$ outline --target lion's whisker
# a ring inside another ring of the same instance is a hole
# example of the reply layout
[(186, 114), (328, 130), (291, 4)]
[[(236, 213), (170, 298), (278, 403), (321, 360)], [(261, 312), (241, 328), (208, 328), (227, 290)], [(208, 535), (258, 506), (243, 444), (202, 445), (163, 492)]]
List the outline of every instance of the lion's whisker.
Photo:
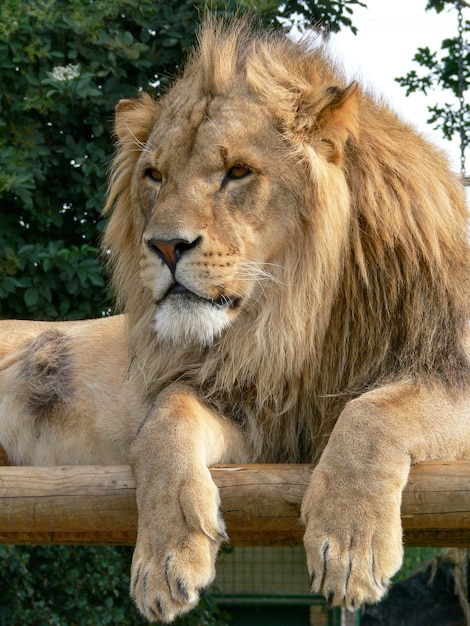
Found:
[(130, 135), (134, 138), (135, 142), (123, 142), (123, 144), (127, 143), (128, 145), (132, 145), (132, 143), (140, 148), (140, 150), (146, 152), (150, 152), (156, 150), (156, 147), (150, 142), (145, 143), (138, 139), (134, 133), (129, 126), (130, 125), (126, 125), (128, 131)]
[[(262, 265), (255, 262), (245, 261), (247, 262), (241, 262), (238, 266), (236, 274), (236, 278), (240, 280), (253, 280), (260, 282), (263, 280), (269, 280), (280, 285), (285, 284), (280, 279), (269, 272), (263, 269), (259, 266)], [(272, 264), (263, 264), (267, 266)], [(279, 265), (274, 267), (280, 267)]]

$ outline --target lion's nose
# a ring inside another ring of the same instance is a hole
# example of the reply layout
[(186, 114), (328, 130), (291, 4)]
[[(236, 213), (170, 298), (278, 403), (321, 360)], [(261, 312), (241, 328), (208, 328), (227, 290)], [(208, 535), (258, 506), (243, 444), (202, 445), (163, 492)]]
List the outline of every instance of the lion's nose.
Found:
[(177, 264), (183, 254), (198, 245), (201, 238), (199, 237), (191, 241), (182, 238), (168, 239), (160, 239), (152, 238), (147, 240), (147, 244), (152, 251), (167, 265), (173, 276), (175, 273)]

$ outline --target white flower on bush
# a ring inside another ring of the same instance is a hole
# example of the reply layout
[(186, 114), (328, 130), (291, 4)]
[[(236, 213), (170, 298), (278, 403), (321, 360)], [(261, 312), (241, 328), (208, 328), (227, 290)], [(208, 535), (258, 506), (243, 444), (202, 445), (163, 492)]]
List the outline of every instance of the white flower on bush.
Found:
[(80, 75), (80, 66), (78, 65), (69, 64), (65, 66), (59, 66), (55, 67), (51, 73), (49, 73), (52, 78), (58, 81), (63, 82), (72, 80), (76, 78)]

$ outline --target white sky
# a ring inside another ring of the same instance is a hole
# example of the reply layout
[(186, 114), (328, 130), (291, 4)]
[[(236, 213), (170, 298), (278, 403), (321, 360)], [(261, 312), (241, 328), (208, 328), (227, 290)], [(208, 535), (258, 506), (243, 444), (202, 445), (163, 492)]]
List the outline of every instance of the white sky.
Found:
[[(438, 103), (452, 102), (453, 97), (450, 92), (444, 94), (438, 91), (428, 92), (428, 96), (416, 93), (406, 97), (406, 89), (395, 82), (394, 78), (404, 75), (413, 68), (420, 74), (424, 74), (425, 70), (412, 60), (417, 48), (429, 46), (431, 50), (440, 50), (441, 41), (448, 37), (455, 37), (457, 33), (457, 12), (453, 10), (438, 14), (433, 10), (425, 12), (426, 0), (364, 0), (368, 8), (355, 7), (352, 19), (353, 23), (360, 30), (356, 36), (346, 30), (332, 36), (331, 47), (336, 52), (353, 76), (359, 77), (362, 82), (384, 96), (394, 110), (446, 151), (455, 170), (460, 172), (460, 158), (459, 139), (451, 142), (444, 140), (440, 131), (434, 131), (426, 121), (429, 117), (426, 106)], [(469, 19), (468, 9), (464, 18)], [(470, 167), (470, 163), (467, 162), (467, 174)]]

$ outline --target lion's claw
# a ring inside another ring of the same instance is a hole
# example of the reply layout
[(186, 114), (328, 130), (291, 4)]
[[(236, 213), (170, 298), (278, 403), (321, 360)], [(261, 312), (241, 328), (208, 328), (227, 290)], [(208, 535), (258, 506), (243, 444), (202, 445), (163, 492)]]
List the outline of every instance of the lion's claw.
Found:
[(305, 541), (310, 575), (311, 589), (312, 593), (322, 593), (327, 600), (329, 606), (344, 606), (350, 610), (355, 610), (362, 603), (374, 603), (381, 599), (387, 590), (390, 578), (398, 567), (401, 561), (401, 541), (395, 547), (395, 551), (389, 552), (386, 559), (382, 559), (382, 576), (378, 578), (375, 571), (375, 562), (374, 549), (380, 552), (379, 541), (375, 538), (369, 540), (366, 536), (363, 540), (358, 539), (354, 542), (348, 542), (348, 548), (342, 549), (340, 542), (331, 539), (324, 541), (320, 548), (315, 550), (314, 523), (307, 530)]
[[(175, 510), (173, 527), (165, 533), (157, 529), (140, 529), (133, 560), (131, 583), (131, 594), (139, 610), (151, 621), (157, 620), (168, 624), (178, 616), (194, 608), (198, 603), (201, 592), (211, 584), (215, 576), (215, 560), (221, 537), (225, 536), (225, 531), (215, 515), (205, 521), (204, 526), (209, 526), (214, 530), (212, 538), (200, 529), (191, 529), (184, 525), (185, 515), (177, 515)], [(206, 513), (211, 507), (216, 513), (217, 507), (205, 506)], [(179, 529), (175, 522), (179, 519)]]
[(141, 556), (139, 545), (137, 545), (134, 557), (131, 590), (131, 595), (140, 611), (151, 621), (158, 620), (164, 623), (169, 623), (177, 616), (190, 610), (196, 606), (199, 600), (200, 594), (213, 580), (215, 575), (215, 558), (219, 544), (209, 539), (202, 533), (195, 533), (160, 559), (157, 557), (147, 560), (147, 555)]
[[(137, 573), (132, 577), (131, 595), (140, 611), (151, 621), (159, 620), (164, 623), (170, 623), (177, 616), (193, 608), (199, 602), (199, 587), (190, 586), (187, 580), (183, 580), (182, 575), (175, 575), (164, 566), (161, 570), (154, 564), (148, 564), (144, 567), (142, 561), (136, 565)], [(167, 562), (172, 557), (168, 555)], [(142, 577), (138, 571), (143, 571)]]
[[(330, 606), (341, 605), (352, 611), (364, 603), (374, 603), (381, 599), (386, 592), (391, 578), (401, 565), (403, 551), (399, 498), (393, 489), (387, 490), (361, 497), (361, 493), (367, 493), (366, 486), (358, 485), (352, 494), (352, 484), (335, 469), (334, 475), (323, 463), (314, 471), (302, 505), (302, 514), (306, 529), (304, 539), (312, 593), (322, 593)], [(355, 501), (355, 509), (351, 511), (350, 500)], [(347, 517), (342, 513), (349, 510)]]

